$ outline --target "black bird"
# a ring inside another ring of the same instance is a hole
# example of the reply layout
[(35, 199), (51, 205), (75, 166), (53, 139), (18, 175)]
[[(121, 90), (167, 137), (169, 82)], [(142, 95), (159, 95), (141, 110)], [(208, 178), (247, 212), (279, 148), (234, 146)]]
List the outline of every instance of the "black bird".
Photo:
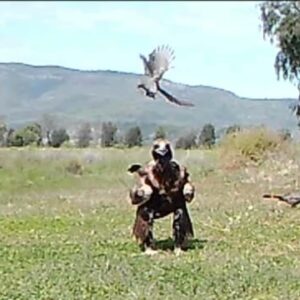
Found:
[(144, 66), (144, 75), (140, 83), (137, 87), (144, 90), (146, 95), (151, 98), (155, 99), (158, 92), (159, 92), (169, 101), (178, 105), (183, 106), (194, 106), (194, 104), (184, 101), (179, 101), (178, 99), (161, 88), (160, 83), (159, 83), (163, 76), (166, 71), (169, 70), (171, 62), (175, 59), (174, 52), (170, 47), (162, 45), (158, 47), (151, 52), (148, 57), (148, 61), (144, 55), (140, 54), (140, 58), (142, 59)]
[(295, 193), (290, 193), (282, 195), (272, 194), (265, 194), (264, 193), (263, 198), (274, 198), (279, 200), (280, 201), (286, 202), (288, 204), (292, 206), (290, 207), (296, 207), (299, 203), (300, 205), (300, 192), (293, 192)]

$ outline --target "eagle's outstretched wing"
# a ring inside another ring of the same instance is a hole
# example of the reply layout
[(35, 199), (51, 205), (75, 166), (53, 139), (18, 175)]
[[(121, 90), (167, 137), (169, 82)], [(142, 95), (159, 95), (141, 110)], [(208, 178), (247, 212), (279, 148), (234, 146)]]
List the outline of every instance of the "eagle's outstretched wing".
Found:
[(160, 46), (155, 49), (149, 54), (149, 58), (147, 62), (147, 66), (150, 73), (150, 75), (153, 79), (157, 81), (161, 79), (164, 73), (170, 68), (171, 62), (175, 59), (174, 52), (169, 46), (163, 46), (165, 45), (161, 46)]
[(181, 106), (186, 106), (193, 107), (194, 105), (194, 104), (189, 102), (183, 101), (181, 101), (176, 98), (172, 95), (170, 94), (160, 87), (160, 86), (157, 82), (157, 90), (163, 95), (171, 102)]

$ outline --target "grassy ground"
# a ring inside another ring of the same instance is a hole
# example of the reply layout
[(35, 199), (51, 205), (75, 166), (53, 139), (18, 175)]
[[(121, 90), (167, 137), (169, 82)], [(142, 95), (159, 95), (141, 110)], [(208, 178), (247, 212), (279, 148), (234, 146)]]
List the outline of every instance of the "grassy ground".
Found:
[[(134, 162), (146, 162), (149, 156), (148, 149), (119, 150), (21, 149), (0, 150), (0, 299), (189, 299), (300, 299), (300, 211), (280, 203), (261, 199), (261, 194), (269, 191), (282, 192), (298, 187), (299, 173), (299, 152), (295, 147), (272, 155), (259, 166), (237, 167), (229, 161), (224, 164), (218, 151), (176, 151), (176, 159), (188, 166), (197, 189), (196, 199), (189, 206), (196, 234), (189, 251), (176, 258), (171, 251), (171, 217), (158, 221), (155, 226), (155, 233), (160, 251), (156, 256), (149, 257), (142, 254), (130, 235), (135, 212), (127, 197), (129, 187), (135, 182), (126, 172), (127, 165)], [(84, 168), (76, 168), (76, 162)]]

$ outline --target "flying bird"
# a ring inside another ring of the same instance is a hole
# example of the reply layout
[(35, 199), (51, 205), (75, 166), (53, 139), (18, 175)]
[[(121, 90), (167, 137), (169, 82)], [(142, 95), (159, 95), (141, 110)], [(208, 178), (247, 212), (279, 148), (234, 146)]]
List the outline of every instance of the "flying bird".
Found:
[(286, 202), (288, 204), (292, 206), (290, 207), (296, 207), (299, 203), (300, 205), (300, 194), (299, 192), (297, 193), (290, 193), (283, 195), (265, 194), (264, 193), (263, 198), (272, 198), (277, 199), (280, 201)]
[(154, 99), (159, 91), (166, 99), (172, 103), (182, 106), (194, 106), (194, 104), (185, 101), (181, 101), (160, 87), (160, 82), (165, 72), (169, 70), (171, 66), (171, 62), (175, 59), (174, 52), (169, 46), (162, 45), (158, 47), (151, 52), (148, 56), (148, 60), (144, 55), (140, 54), (140, 58), (142, 59), (144, 66), (144, 75), (142, 78), (141, 82), (137, 87), (145, 91), (145, 95)]

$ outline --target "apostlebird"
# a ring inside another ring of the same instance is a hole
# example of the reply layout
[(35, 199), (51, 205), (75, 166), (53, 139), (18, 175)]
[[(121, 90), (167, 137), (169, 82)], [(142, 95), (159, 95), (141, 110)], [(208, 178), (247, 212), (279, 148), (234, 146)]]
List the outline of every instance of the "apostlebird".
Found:
[(296, 207), (299, 203), (300, 205), (300, 192), (293, 192), (295, 193), (290, 193), (282, 195), (272, 194), (265, 194), (264, 193), (263, 198), (274, 198), (287, 203), (292, 207)]
[(144, 55), (140, 54), (140, 58), (142, 59), (144, 66), (144, 75), (142, 78), (141, 83), (137, 86), (139, 89), (143, 89), (148, 97), (155, 99), (158, 92), (159, 92), (169, 101), (178, 105), (183, 106), (194, 106), (194, 104), (185, 101), (181, 101), (161, 88), (160, 81), (166, 71), (170, 69), (171, 62), (175, 59), (174, 52), (169, 46), (163, 46), (158, 47), (151, 52), (148, 57), (148, 61)]

